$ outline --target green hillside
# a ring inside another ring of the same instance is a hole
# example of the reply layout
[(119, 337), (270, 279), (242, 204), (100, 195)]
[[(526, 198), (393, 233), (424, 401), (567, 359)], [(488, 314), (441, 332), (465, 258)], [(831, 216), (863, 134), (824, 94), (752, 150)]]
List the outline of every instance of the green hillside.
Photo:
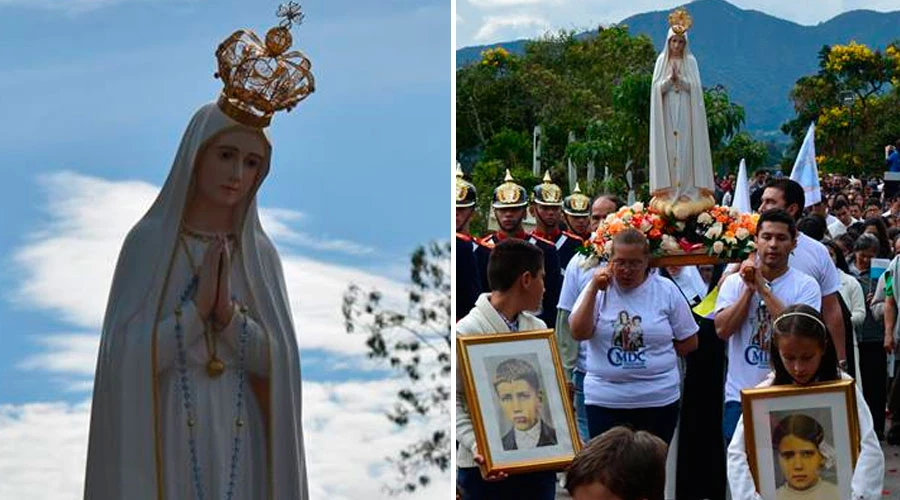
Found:
[[(879, 48), (900, 37), (900, 11), (888, 13), (860, 10), (847, 12), (817, 26), (804, 26), (752, 10), (743, 10), (722, 0), (698, 0), (686, 6), (695, 21), (689, 35), (691, 48), (697, 58), (705, 86), (725, 85), (733, 101), (746, 108), (746, 128), (758, 135), (776, 134), (781, 124), (794, 116), (787, 94), (797, 79), (818, 70), (818, 53), (823, 45), (844, 44), (852, 40)], [(657, 49), (661, 48), (666, 35), (668, 10), (635, 15), (621, 21), (634, 34), (646, 34), (652, 38)], [(463, 66), (479, 59), (481, 51), (487, 46), (465, 47), (457, 51), (457, 65)], [(523, 53), (526, 39), (497, 44), (515, 53)], [(592, 32), (585, 32), (583, 36), (592, 36)]]

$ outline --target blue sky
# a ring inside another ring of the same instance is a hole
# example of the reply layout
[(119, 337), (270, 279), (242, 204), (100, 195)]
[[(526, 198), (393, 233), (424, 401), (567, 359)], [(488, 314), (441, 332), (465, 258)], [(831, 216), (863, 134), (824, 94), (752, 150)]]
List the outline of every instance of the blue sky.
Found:
[[(0, 61), (0, 145), (3, 194), (0, 198), (0, 429), (0, 483), (0, 497), (79, 498), (94, 357), (112, 269), (123, 235), (148, 207), (167, 174), (186, 124), (197, 107), (216, 98), (222, 84), (213, 78), (216, 46), (235, 29), (250, 28), (261, 35), (276, 22), (277, 2), (177, 0), (0, 0)], [(391, 477), (379, 461), (426, 426), (395, 434), (383, 413), (399, 382), (388, 371), (363, 359), (363, 339), (342, 333), (339, 296), (350, 281), (380, 288), (401, 300), (408, 271), (408, 256), (417, 244), (449, 237), (448, 190), (452, 160), (450, 145), (451, 12), (449, 0), (399, 0), (375, 2), (331, 0), (303, 3), (307, 21), (293, 32), (295, 43), (312, 61), (318, 91), (291, 113), (277, 115), (269, 131), (274, 147), (271, 173), (259, 196), (265, 225), (283, 256), (302, 355), (308, 439), (330, 439), (333, 430), (352, 425), (346, 446), (373, 438), (373, 452), (361, 454), (358, 470), (343, 457), (315, 453), (309, 459), (314, 493), (331, 498), (352, 498)], [(69, 451), (76, 457), (52, 470), (66, 478), (48, 485), (45, 477), (24, 473), (56, 462), (51, 455), (21, 453), (16, 443)], [(373, 484), (351, 486), (339, 478), (362, 471), (370, 475)], [(49, 435), (37, 431), (49, 423), (67, 431)], [(348, 420), (346, 408), (354, 408), (356, 420)]]

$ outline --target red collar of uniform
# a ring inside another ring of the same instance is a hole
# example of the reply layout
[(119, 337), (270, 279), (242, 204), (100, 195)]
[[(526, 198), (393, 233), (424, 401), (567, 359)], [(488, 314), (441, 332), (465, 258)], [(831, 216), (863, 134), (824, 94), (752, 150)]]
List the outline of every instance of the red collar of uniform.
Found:
[(560, 229), (556, 228), (549, 232), (545, 233), (539, 230), (535, 229), (532, 233), (532, 235), (554, 242), (559, 238), (562, 233)]
[(528, 239), (528, 234), (523, 230), (521, 230), (516, 233), (512, 234), (508, 234), (501, 230), (494, 233), (495, 237), (498, 242), (503, 241), (509, 238), (514, 238), (524, 240)]
[(585, 241), (587, 240), (587, 236), (581, 235), (577, 233), (570, 231), (563, 231), (563, 234), (578, 241)]

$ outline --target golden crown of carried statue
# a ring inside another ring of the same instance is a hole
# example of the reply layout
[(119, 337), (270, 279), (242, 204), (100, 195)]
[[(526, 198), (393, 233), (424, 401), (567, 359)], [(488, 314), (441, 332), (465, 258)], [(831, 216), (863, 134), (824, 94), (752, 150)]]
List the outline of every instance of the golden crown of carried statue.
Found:
[(224, 87), (217, 104), (228, 116), (245, 125), (261, 128), (268, 126), (274, 113), (281, 110), (289, 111), (315, 90), (314, 78), (311, 72), (311, 62), (301, 51), (295, 50), (288, 52), (293, 42), (290, 30), (293, 25), (302, 23), (304, 16), (298, 3), (292, 1), (279, 7), (276, 15), (283, 19), (279, 25), (267, 30), (264, 43), (252, 30), (238, 30), (221, 43), (216, 52), (218, 67), (215, 77), (222, 80)]
[(693, 22), (691, 17), (684, 8), (679, 8), (668, 15), (668, 22), (672, 30), (678, 35), (682, 35), (690, 29)]

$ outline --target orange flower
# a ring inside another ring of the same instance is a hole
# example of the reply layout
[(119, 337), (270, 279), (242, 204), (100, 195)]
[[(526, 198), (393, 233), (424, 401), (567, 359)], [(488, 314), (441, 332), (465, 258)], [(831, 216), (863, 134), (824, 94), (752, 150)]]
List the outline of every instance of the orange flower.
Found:
[(649, 230), (648, 237), (651, 239), (657, 239), (661, 238), (662, 234), (660, 230), (656, 228)]
[(626, 228), (622, 220), (617, 219), (610, 222), (607, 229), (607, 233), (610, 235), (614, 235)]

